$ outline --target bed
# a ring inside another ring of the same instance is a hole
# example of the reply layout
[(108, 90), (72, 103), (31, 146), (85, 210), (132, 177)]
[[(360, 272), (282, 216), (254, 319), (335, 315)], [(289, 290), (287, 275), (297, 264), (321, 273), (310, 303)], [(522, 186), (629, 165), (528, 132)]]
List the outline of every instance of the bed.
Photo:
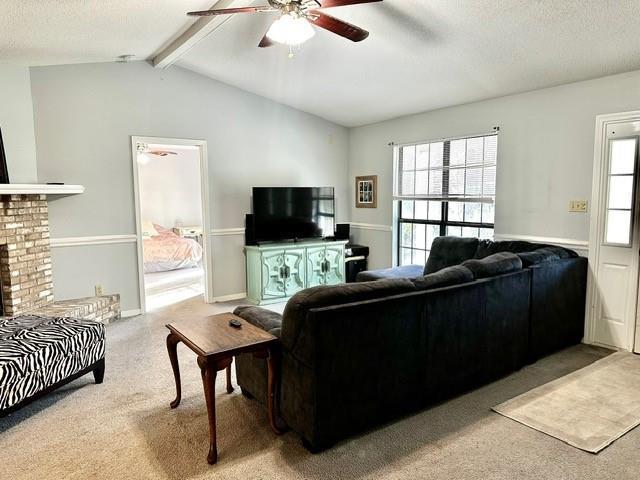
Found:
[(154, 230), (152, 234), (143, 237), (144, 268), (144, 273), (149, 273), (160, 272), (197, 267), (202, 258), (203, 250), (200, 244), (196, 241), (192, 239), (184, 238), (176, 234), (170, 229), (154, 224)]

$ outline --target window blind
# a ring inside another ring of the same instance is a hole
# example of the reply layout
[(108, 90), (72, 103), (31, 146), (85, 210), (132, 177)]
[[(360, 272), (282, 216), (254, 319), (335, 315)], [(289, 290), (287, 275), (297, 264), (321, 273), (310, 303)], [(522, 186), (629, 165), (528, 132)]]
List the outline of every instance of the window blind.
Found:
[(396, 146), (394, 174), (394, 200), (414, 200), (419, 199), (443, 201), (494, 203), (495, 195), (497, 152), (497, 134), (486, 135), (416, 144)]

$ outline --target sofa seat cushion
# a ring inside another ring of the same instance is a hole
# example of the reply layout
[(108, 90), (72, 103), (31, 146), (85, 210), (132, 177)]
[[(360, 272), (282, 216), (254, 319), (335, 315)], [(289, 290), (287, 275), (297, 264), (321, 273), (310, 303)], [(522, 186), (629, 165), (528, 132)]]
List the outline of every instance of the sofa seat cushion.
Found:
[(428, 259), (425, 266), (423, 274), (426, 275), (436, 272), (447, 267), (460, 264), (464, 261), (473, 258), (477, 250), (479, 241), (477, 238), (471, 238), (447, 236), (443, 237), (438, 237), (433, 241)]
[(240, 306), (235, 309), (233, 313), (254, 325), (277, 337), (280, 337), (282, 321), (282, 317), (279, 313), (256, 306)]
[(468, 268), (473, 274), (475, 279), (485, 278), (517, 271), (522, 269), (522, 261), (516, 254), (508, 252), (503, 252), (494, 254), (482, 259), (473, 259), (465, 261), (462, 265)]
[(434, 273), (419, 277), (414, 280), (414, 284), (418, 290), (425, 290), (455, 285), (470, 282), (474, 280), (474, 275), (467, 267), (460, 265), (454, 265), (456, 266), (447, 267)]
[(294, 295), (287, 303), (283, 315), (281, 340), (284, 348), (289, 351), (300, 361), (307, 365), (311, 365), (312, 351), (311, 332), (307, 320), (307, 314), (310, 309), (339, 305), (375, 299), (411, 292), (417, 290), (412, 281), (404, 278), (394, 278), (374, 281), (344, 284), (328, 286), (322, 285), (303, 290)]
[(517, 254), (520, 259), (521, 259), (523, 267), (527, 267), (541, 263), (561, 259), (558, 253), (552, 249), (546, 248), (542, 248), (533, 251), (520, 253)]
[(59, 317), (45, 317), (33, 315), (24, 315), (0, 320), (0, 410), (10, 407), (39, 391), (67, 378), (104, 358), (105, 352), (105, 332), (104, 325), (93, 321)]
[(356, 280), (358, 282), (362, 282), (373, 281), (382, 279), (399, 278), (415, 279), (416, 278), (423, 275), (424, 265), (405, 265), (396, 267), (384, 269), (363, 271), (358, 273)]

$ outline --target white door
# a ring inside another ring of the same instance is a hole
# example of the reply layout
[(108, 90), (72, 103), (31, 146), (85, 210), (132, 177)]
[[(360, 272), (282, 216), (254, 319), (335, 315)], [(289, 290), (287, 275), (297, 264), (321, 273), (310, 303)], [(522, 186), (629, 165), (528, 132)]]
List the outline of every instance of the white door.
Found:
[(602, 187), (604, 191), (601, 203), (604, 222), (599, 233), (599, 252), (597, 262), (597, 276), (596, 293), (593, 304), (595, 322), (594, 339), (597, 343), (628, 350), (633, 349), (636, 320), (636, 304), (638, 296), (638, 270), (639, 248), (637, 195), (638, 145), (638, 122), (629, 122), (606, 125), (606, 146), (604, 150)]

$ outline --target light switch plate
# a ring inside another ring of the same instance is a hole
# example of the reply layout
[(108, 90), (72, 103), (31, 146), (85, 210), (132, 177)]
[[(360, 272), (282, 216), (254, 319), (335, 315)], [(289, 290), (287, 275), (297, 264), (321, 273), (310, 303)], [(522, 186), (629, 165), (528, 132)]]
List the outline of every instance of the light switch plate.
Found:
[(588, 210), (588, 201), (584, 200), (571, 200), (569, 203), (569, 212), (578, 213), (586, 213)]

